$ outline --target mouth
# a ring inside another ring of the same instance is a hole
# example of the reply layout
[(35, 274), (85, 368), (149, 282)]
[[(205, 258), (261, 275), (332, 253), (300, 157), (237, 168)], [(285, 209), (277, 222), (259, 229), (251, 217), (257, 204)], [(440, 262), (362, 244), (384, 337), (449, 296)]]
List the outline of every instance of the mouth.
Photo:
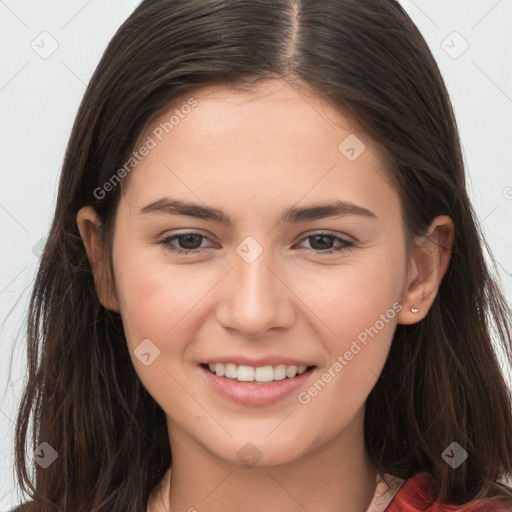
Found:
[(246, 384), (259, 385), (267, 385), (296, 379), (304, 374), (309, 373), (317, 366), (313, 365), (300, 365), (302, 366), (280, 364), (255, 367), (247, 365), (239, 365), (232, 363), (202, 363), (200, 366), (210, 373), (218, 377)]
[(250, 407), (261, 406), (269, 406), (278, 402), (285, 404), (284, 399), (290, 399), (303, 388), (310, 386), (319, 371), (319, 366), (312, 364), (308, 364), (308, 360), (269, 354), (251, 357), (243, 354), (235, 355), (226, 355), (218, 355), (217, 358), (204, 360), (198, 366), (202, 378), (209, 389), (219, 396), (231, 402)]

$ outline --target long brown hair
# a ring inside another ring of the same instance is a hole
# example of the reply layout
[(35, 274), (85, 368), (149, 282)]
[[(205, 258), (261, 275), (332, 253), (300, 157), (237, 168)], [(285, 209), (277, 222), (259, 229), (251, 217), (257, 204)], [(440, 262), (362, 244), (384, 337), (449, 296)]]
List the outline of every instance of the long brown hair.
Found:
[[(423, 471), (432, 477), (433, 497), (441, 502), (465, 503), (480, 498), (506, 499), (512, 492), (497, 481), (512, 470), (512, 399), (493, 349), (491, 331), (510, 362), (512, 358), (510, 310), (484, 258), (485, 241), (479, 231), (466, 189), (464, 167), (456, 123), (444, 81), (424, 38), (398, 3), (392, 0), (144, 0), (112, 38), (88, 86), (75, 121), (63, 165), (54, 219), (41, 259), (30, 303), (27, 329), (28, 377), (17, 420), (16, 471), (20, 485), (34, 500), (31, 510), (71, 512), (139, 512), (145, 509), (149, 495), (172, 462), (164, 412), (143, 387), (133, 367), (127, 347), (120, 315), (101, 306), (96, 293), (91, 270), (76, 224), (76, 213), (85, 205), (93, 205), (101, 219), (107, 259), (120, 186), (102, 195), (97, 192), (128, 159), (148, 123), (176, 102), (204, 85), (220, 84), (249, 90), (257, 81), (276, 78), (303, 85), (353, 116), (370, 137), (382, 145), (393, 165), (392, 178), (401, 196), (407, 240), (424, 233), (434, 217), (445, 213), (455, 221), (455, 237), (450, 265), (431, 309), (421, 323), (397, 326), (387, 362), (366, 403), (365, 435), (368, 451), (379, 472), (406, 478)], [(31, 451), (45, 441), (58, 453), (58, 459), (47, 468), (27, 465), (27, 437), (32, 439)], [(456, 441), (470, 456), (455, 470), (441, 457), (444, 450)]]

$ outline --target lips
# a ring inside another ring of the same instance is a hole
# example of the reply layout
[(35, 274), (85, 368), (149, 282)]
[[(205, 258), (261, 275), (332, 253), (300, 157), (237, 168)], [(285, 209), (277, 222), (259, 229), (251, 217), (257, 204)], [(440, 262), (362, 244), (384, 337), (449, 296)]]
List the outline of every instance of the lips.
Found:
[[(240, 381), (236, 378), (231, 378), (224, 376), (219, 376), (212, 372), (207, 364), (200, 364), (201, 374), (211, 389), (221, 396), (239, 404), (247, 406), (264, 406), (273, 404), (284, 399), (300, 388), (308, 380), (316, 373), (316, 366), (306, 366), (306, 368), (302, 373), (290, 378), (289, 377), (279, 380), (274, 379), (266, 382), (250, 381)], [(234, 365), (237, 369), (237, 376), (239, 370), (242, 365)]]

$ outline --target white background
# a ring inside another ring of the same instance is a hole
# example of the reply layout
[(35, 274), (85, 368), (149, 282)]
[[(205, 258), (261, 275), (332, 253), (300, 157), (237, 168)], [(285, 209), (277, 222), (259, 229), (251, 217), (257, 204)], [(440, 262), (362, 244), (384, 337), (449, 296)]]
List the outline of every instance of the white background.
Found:
[[(24, 378), (24, 338), (23, 325), (28, 297), (37, 266), (37, 246), (48, 231), (55, 203), (59, 173), (74, 117), (86, 86), (109, 40), (139, 2), (135, 0), (44, 0), (0, 0), (0, 150), (0, 237), (0, 511), (24, 501), (13, 482), (13, 424)], [(512, 0), (403, 0), (402, 3), (426, 39), (441, 69), (454, 104), (464, 149), (470, 192), (476, 212), (499, 266), (500, 278), (509, 301), (512, 294), (512, 127), (512, 69), (510, 55), (512, 44)], [(58, 43), (56, 51), (46, 59), (40, 57), (30, 45), (49, 50)], [(467, 43), (469, 48), (459, 56)]]

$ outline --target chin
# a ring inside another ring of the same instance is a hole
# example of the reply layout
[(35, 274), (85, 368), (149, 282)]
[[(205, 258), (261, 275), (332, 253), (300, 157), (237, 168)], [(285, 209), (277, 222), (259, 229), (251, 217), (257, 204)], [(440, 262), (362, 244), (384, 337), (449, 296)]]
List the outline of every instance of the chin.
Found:
[(259, 432), (254, 435), (248, 434), (228, 440), (224, 443), (212, 442), (208, 448), (211, 453), (229, 463), (249, 468), (253, 467), (276, 466), (291, 463), (303, 456), (306, 449), (304, 442), (304, 437), (299, 435), (291, 437), (280, 436), (276, 434), (272, 439), (269, 438), (275, 435), (273, 434), (266, 438), (267, 432), (263, 433)]

